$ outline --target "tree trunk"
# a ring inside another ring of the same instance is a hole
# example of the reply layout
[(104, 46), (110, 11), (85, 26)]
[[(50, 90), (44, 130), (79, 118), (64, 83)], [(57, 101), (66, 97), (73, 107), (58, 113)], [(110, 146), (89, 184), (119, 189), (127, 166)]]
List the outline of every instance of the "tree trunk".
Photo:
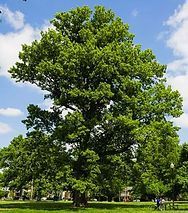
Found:
[(39, 186), (37, 189), (37, 201), (41, 201), (42, 195), (42, 188)]
[(108, 198), (108, 202), (112, 202), (113, 198), (113, 196), (109, 195)]
[(86, 207), (87, 205), (87, 198), (86, 193), (82, 193), (81, 196), (81, 202), (82, 206)]
[(86, 193), (82, 193), (76, 190), (74, 191), (73, 192), (73, 206), (78, 207), (82, 206), (85, 207), (87, 206), (87, 198)]
[(30, 199), (33, 200), (34, 192), (34, 180), (32, 178), (31, 183), (31, 190)]

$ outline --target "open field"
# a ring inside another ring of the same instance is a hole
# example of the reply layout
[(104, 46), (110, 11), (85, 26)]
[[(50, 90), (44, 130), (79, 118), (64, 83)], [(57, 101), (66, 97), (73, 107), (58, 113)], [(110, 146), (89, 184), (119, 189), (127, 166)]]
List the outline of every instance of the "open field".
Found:
[[(124, 213), (122, 212), (129, 213), (142, 213), (159, 212), (150, 207), (155, 204), (152, 203), (144, 203), (140, 202), (134, 203), (135, 202), (127, 203), (99, 203), (97, 202), (93, 203), (89, 203), (89, 207), (85, 209), (83, 208), (74, 208), (72, 207), (70, 202), (32, 202), (4, 201), (0, 201), (0, 212), (11, 213), (44, 213), (69, 213), (73, 212), (84, 213), (103, 213), (101, 212), (107, 213), (111, 212)], [(167, 210), (164, 212), (169, 213), (181, 213), (183, 212), (188, 213), (188, 205), (178, 210)]]

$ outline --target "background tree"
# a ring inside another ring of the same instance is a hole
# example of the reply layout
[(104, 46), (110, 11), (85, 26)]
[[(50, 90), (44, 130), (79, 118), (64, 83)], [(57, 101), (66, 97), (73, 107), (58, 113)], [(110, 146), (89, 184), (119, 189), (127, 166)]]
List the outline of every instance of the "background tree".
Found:
[[(55, 28), (41, 33), (41, 40), (35, 41), (30, 45), (23, 45), (22, 51), (19, 55), (20, 61), (13, 67), (9, 71), (13, 77), (18, 81), (29, 82), (38, 86), (47, 92), (44, 98), (50, 98), (54, 104), (50, 112), (43, 111), (34, 106), (30, 106), (29, 111), (29, 115), (25, 122), (28, 128), (38, 129), (52, 135), (59, 144), (64, 148), (68, 147), (68, 152), (71, 160), (70, 165), (70, 171), (67, 180), (74, 195), (73, 203), (78, 206), (81, 204), (86, 205), (88, 193), (92, 190), (97, 190), (97, 185), (95, 177), (102, 175), (102, 166), (99, 173), (97, 163), (106, 156), (110, 156), (130, 153), (133, 147), (142, 143), (143, 130), (156, 122), (162, 125), (169, 123), (166, 119), (166, 115), (176, 117), (180, 115), (182, 102), (178, 92), (172, 90), (170, 86), (166, 87), (164, 75), (166, 70), (166, 66), (160, 65), (151, 50), (142, 50), (140, 45), (133, 44), (133, 35), (128, 30), (128, 25), (123, 23), (121, 19), (114, 14), (111, 10), (107, 10), (101, 6), (96, 7), (93, 13), (88, 6), (80, 8), (77, 8), (68, 12), (57, 13), (52, 23)], [(92, 167), (90, 163), (85, 167), (85, 162), (93, 162), (97, 166)], [(69, 113), (63, 116), (65, 108)]]
[(188, 180), (187, 176), (188, 168), (188, 144), (186, 143), (180, 145), (180, 152), (179, 161), (175, 168), (175, 176), (176, 178), (174, 182), (174, 191), (176, 199), (178, 196), (180, 200), (181, 199), (187, 200), (188, 196), (187, 192), (188, 188)]
[(0, 165), (3, 170), (3, 185), (8, 187), (11, 189), (9, 190), (14, 189), (18, 191), (21, 191), (23, 186), (25, 186), (27, 177), (27, 172), (24, 167), (24, 163), (25, 165), (28, 161), (27, 156), (24, 151), (23, 148), (24, 140), (25, 140), (21, 135), (16, 138), (14, 138), (9, 146), (2, 149), (1, 148), (0, 156), (1, 156), (0, 160)]
[(179, 158), (179, 146), (178, 142), (179, 142), (178, 136), (176, 132), (179, 129), (175, 127), (174, 128), (171, 122), (154, 122), (148, 127), (142, 129), (143, 137), (139, 147), (136, 150), (136, 154), (137, 160), (134, 164), (133, 175), (133, 180), (135, 192), (140, 195), (142, 200), (150, 199), (149, 200), (153, 199), (157, 196), (172, 196), (172, 187), (173, 189), (172, 182), (172, 172), (170, 166), (171, 162), (172, 163), (177, 166)]
[(1, 170), (0, 172), (0, 199), (7, 197), (8, 193), (8, 192), (3, 186), (3, 174)]
[(54, 193), (57, 191), (58, 183), (54, 181), (59, 172), (60, 172), (65, 164), (65, 160), (66, 158), (63, 150), (60, 150), (48, 136), (40, 132), (34, 131), (29, 134), (27, 138), (23, 138), (21, 135), (13, 139), (9, 146), (2, 149), (0, 153), (1, 154), (0, 161), (1, 165), (0, 165), (3, 170), (3, 185), (20, 192), (20, 196), (22, 196), (22, 189), (32, 189), (33, 192), (31, 196), (33, 198), (41, 199), (42, 191), (49, 182)]

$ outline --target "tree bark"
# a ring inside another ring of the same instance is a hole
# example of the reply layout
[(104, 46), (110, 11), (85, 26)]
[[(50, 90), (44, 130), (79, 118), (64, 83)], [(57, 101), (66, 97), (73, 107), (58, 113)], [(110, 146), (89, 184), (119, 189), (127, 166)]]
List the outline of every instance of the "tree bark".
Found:
[(112, 194), (111, 196), (110, 194), (108, 197), (108, 202), (112, 202), (113, 198)]
[(86, 207), (87, 205), (87, 198), (86, 193), (82, 193), (76, 190), (74, 191), (73, 192), (73, 206), (78, 207), (82, 207), (80, 206)]

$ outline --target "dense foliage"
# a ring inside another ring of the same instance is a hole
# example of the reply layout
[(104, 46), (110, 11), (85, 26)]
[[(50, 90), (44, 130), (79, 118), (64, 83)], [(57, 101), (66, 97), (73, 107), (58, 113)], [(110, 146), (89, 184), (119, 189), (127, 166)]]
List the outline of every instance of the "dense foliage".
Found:
[[(177, 91), (172, 91), (171, 87), (165, 85), (165, 78), (166, 66), (159, 64), (151, 50), (142, 50), (140, 45), (135, 45), (133, 41), (134, 35), (128, 31), (128, 26), (111, 11), (97, 5), (93, 13), (87, 6), (66, 12), (58, 13), (52, 21), (54, 27), (45, 32), (41, 32), (41, 39), (29, 45), (23, 45), (22, 50), (19, 55), (20, 61), (8, 71), (16, 81), (29, 82), (39, 87), (46, 92), (45, 98), (51, 99), (54, 103), (50, 111), (40, 109), (38, 106), (30, 105), (28, 109), (28, 117), (24, 122), (30, 132), (29, 138), (33, 138), (34, 148), (31, 153), (35, 157), (30, 160), (25, 160), (25, 164), (32, 165), (32, 161), (36, 159), (39, 165), (32, 166), (33, 170), (29, 172), (34, 178), (51, 175), (51, 165), (56, 168), (53, 175), (61, 174), (59, 180), (73, 193), (73, 201), (76, 206), (87, 204), (87, 197), (94, 193), (107, 194), (112, 197), (127, 183), (127, 177), (131, 172), (132, 158), (138, 158), (134, 177), (140, 178), (142, 185), (147, 193), (159, 193), (168, 181), (169, 173), (169, 161), (177, 162), (178, 142), (177, 130), (169, 120), (168, 117), (178, 117), (181, 113), (182, 99)], [(51, 145), (56, 147), (57, 155), (54, 155)], [(9, 170), (16, 167), (14, 163), (7, 166)], [(45, 135), (36, 139), (36, 132)], [(22, 156), (22, 144), (21, 148), (15, 149)], [(65, 160), (60, 159), (65, 155)], [(51, 160), (46, 164), (46, 159)], [(16, 174), (23, 171), (17, 170)], [(25, 178), (26, 173), (21, 178)]]

